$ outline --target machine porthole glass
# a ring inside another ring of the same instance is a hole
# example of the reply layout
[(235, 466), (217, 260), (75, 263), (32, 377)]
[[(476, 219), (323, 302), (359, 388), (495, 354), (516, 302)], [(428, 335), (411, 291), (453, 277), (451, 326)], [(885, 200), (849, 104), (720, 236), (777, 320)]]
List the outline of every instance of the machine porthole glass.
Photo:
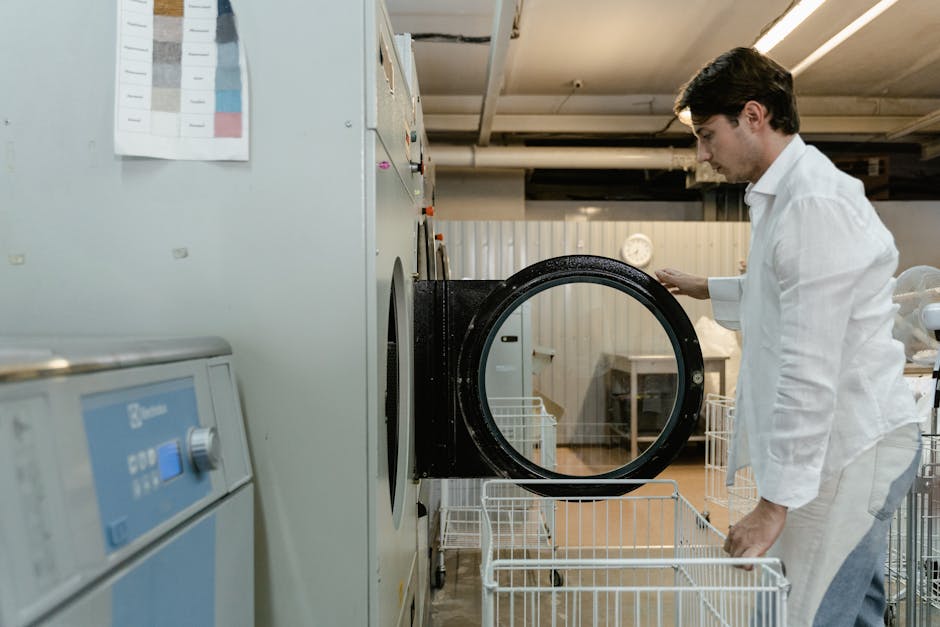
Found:
[(576, 282), (552, 286), (532, 295), (510, 309), (488, 339), (489, 350), (482, 355), (483, 387), (488, 414), (508, 445), (526, 459), (546, 469), (576, 477), (603, 475), (628, 465), (660, 437), (675, 409), (679, 367), (670, 336), (658, 318), (636, 298), (608, 285), (586, 282)]
[[(458, 401), (468, 430), (489, 465), (508, 478), (653, 478), (673, 460), (696, 426), (703, 393), (703, 359), (692, 324), (674, 297), (652, 277), (633, 267), (613, 259), (589, 256), (568, 256), (533, 264), (501, 283), (483, 301), (468, 330), (458, 358)], [(563, 483), (543, 487), (551, 495), (601, 495), (614, 488), (598, 484), (595, 488)]]

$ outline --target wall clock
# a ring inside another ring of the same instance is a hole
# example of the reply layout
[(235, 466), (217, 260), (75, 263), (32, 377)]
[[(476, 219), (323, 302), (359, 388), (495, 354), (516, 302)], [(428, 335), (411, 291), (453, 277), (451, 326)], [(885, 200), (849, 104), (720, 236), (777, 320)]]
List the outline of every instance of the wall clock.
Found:
[(635, 233), (628, 237), (624, 242), (621, 249), (621, 258), (626, 262), (636, 267), (643, 268), (649, 265), (653, 254), (653, 244), (649, 237), (641, 233)]

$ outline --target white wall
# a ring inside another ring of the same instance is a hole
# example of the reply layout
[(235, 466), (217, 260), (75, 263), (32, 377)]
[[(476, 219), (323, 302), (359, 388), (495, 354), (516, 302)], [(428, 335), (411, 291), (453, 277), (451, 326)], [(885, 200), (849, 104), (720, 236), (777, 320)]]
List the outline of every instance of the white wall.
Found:
[[(582, 221), (572, 210), (579, 204), (563, 202), (549, 211), (567, 215), (568, 220), (540, 221), (439, 221), (438, 228), (445, 235), (453, 278), (493, 279), (504, 278), (535, 262), (551, 257), (570, 254), (594, 254), (618, 258), (621, 244), (628, 235), (639, 232), (649, 235), (655, 244), (654, 258), (647, 271), (670, 266), (712, 276), (737, 274), (739, 261), (746, 259), (749, 246), (750, 225), (746, 222), (661, 221), (595, 221), (586, 215)], [(940, 202), (877, 202), (875, 206), (886, 225), (894, 234), (900, 253), (898, 273), (914, 265), (926, 264), (940, 267), (940, 247), (936, 236), (940, 231)], [(564, 406), (596, 414), (602, 411), (604, 400), (598, 396), (600, 371), (592, 368), (585, 372), (574, 372), (556, 361), (550, 371), (555, 379), (538, 382), (555, 401)], [(656, 319), (632, 316), (633, 320), (617, 332), (624, 337), (616, 343), (643, 352), (668, 352), (668, 346), (649, 346), (649, 338), (656, 336)], [(557, 325), (543, 324), (546, 331), (533, 339), (535, 344), (551, 347), (565, 346), (564, 330)], [(712, 317), (709, 303), (680, 297), (680, 301), (693, 323), (703, 316)], [(578, 356), (582, 363), (597, 364), (601, 360), (598, 354)]]
[(438, 218), (448, 220), (525, 220), (525, 170), (515, 170), (437, 169), (436, 173), (435, 214)]
[(894, 236), (899, 252), (898, 273), (915, 265), (928, 265), (940, 268), (940, 205), (940, 201), (883, 201), (873, 203), (882, 220)]
[[(703, 215), (703, 202), (603, 201), (526, 201), (525, 196), (525, 176), (523, 170), (444, 169), (437, 171), (437, 187), (434, 213), (442, 220), (482, 221), (495, 220), (564, 221), (700, 221)], [(900, 254), (898, 272), (915, 265), (928, 265), (940, 267), (940, 247), (936, 234), (940, 233), (940, 201), (880, 201), (872, 203), (894, 237)]]

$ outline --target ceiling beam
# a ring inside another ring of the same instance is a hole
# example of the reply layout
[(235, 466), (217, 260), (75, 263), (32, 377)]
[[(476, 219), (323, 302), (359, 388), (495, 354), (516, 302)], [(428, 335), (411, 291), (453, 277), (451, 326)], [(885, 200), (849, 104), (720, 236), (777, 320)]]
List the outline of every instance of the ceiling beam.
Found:
[(863, 88), (869, 94), (880, 94), (888, 92), (895, 86), (900, 85), (911, 84), (910, 77), (935, 64), (940, 60), (940, 46), (931, 52), (926, 54), (922, 54), (914, 63), (904, 68), (898, 68), (898, 71), (892, 72), (890, 77), (876, 84)]
[(493, 120), (496, 111), (498, 98), (503, 85), (505, 74), (506, 64), (516, 11), (516, 0), (496, 0), (487, 71), (486, 85), (478, 127), (478, 144), (483, 147), (489, 144)]
[(940, 156), (940, 141), (935, 142), (922, 145), (922, 154), (921, 156), (923, 160), (929, 160)]
[(903, 126), (895, 129), (888, 134), (888, 139), (892, 140), (900, 138), (927, 127), (935, 124), (940, 123), (940, 108)]
[[(565, 101), (564, 113), (570, 115), (672, 115), (675, 94), (573, 94), (569, 88), (565, 93), (542, 94), (521, 94), (502, 93), (499, 97), (498, 114), (557, 115), (560, 104)], [(838, 96), (799, 96), (797, 100), (801, 116), (829, 115), (848, 116), (922, 116), (940, 108), (940, 98), (906, 98)], [(422, 93), (423, 110), (427, 114), (471, 114), (478, 116), (482, 106), (482, 94), (438, 94)]]

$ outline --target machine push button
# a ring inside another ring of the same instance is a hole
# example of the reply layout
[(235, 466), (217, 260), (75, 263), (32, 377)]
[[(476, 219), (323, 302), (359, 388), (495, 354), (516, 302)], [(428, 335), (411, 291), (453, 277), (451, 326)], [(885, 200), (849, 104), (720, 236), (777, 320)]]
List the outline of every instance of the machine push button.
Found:
[(127, 517), (121, 517), (109, 523), (107, 527), (108, 539), (113, 547), (118, 547), (126, 543), (128, 539), (128, 532)]

